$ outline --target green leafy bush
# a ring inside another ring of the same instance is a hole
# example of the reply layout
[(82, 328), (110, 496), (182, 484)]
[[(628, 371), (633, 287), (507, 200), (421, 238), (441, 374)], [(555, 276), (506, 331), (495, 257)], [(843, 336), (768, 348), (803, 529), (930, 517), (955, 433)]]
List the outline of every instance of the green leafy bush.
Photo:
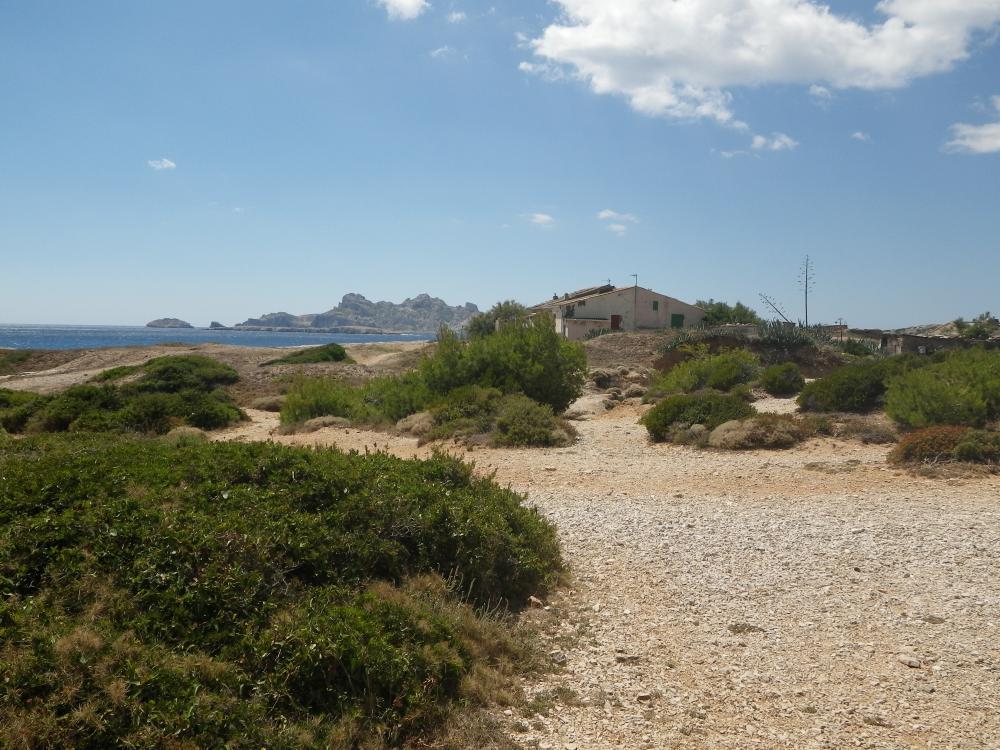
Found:
[(863, 340), (848, 338), (842, 341), (836, 341), (835, 346), (845, 353), (850, 355), (863, 357), (875, 355), (878, 350), (876, 345)]
[(766, 392), (775, 397), (784, 397), (791, 396), (801, 391), (805, 385), (805, 381), (797, 365), (791, 362), (774, 365), (763, 370), (760, 376), (759, 384)]
[(494, 334), (498, 328), (510, 325), (521, 325), (528, 319), (528, 312), (525, 306), (513, 300), (506, 300), (495, 304), (489, 311), (475, 315), (467, 322), (465, 330), (468, 338), (477, 338)]
[(971, 349), (948, 352), (941, 360), (920, 369), (902, 373), (890, 382), (886, 396), (886, 413), (901, 424), (913, 428), (945, 424), (975, 426), (1000, 418), (1000, 351)]
[(540, 404), (525, 396), (518, 394), (512, 394), (503, 398), (499, 405), (496, 418), (496, 434), (494, 441), (496, 445), (529, 447), (530, 446), (551, 446), (565, 441), (558, 439), (556, 431), (557, 426), (551, 407), (546, 404)]
[(756, 414), (756, 410), (749, 404), (740, 398), (711, 391), (691, 394), (679, 394), (666, 397), (645, 414), (642, 421), (654, 441), (662, 441), (667, 439), (671, 429), (675, 424), (682, 423), (690, 425), (700, 424), (711, 430), (728, 421), (748, 418)]
[(439, 722), (450, 702), (461, 698), (465, 675), (519, 656), (511, 635), (457, 600), (435, 572), (449, 572), (460, 595), (475, 607), (517, 606), (552, 583), (561, 565), (554, 531), (519, 495), (473, 475), (469, 466), (444, 456), (423, 462), (258, 444), (150, 441), (108, 436), (58, 436), (18, 440), (0, 454), (0, 681), (0, 746), (117, 747), (368, 747), (366, 736), (398, 746)]
[(375, 378), (367, 382), (361, 389), (361, 399), (367, 409), (388, 421), (394, 423), (407, 416), (426, 409), (434, 398), (424, 379), (419, 372), (411, 372), (399, 376)]
[(116, 431), (162, 434), (177, 426), (185, 424), (205, 429), (216, 429), (241, 419), (243, 415), (220, 385), (235, 382), (239, 375), (226, 365), (198, 356), (159, 357), (142, 366), (117, 375), (112, 380), (139, 371), (143, 375), (134, 381), (121, 386), (108, 383), (73, 386), (56, 395), (42, 396), (35, 394), (5, 395), (13, 392), (0, 391), (0, 422), (9, 432)]
[(357, 421), (366, 421), (371, 414), (365, 408), (360, 389), (333, 378), (308, 378), (302, 377), (295, 380), (289, 389), (281, 406), (281, 423), (285, 425), (295, 424), (322, 416), (335, 416)]
[(284, 357), (263, 363), (262, 366), (285, 364), (309, 364), (330, 362), (349, 363), (353, 362), (345, 348), (336, 342), (315, 347), (304, 348)]
[(702, 323), (707, 326), (716, 326), (724, 324), (753, 324), (762, 323), (761, 319), (755, 311), (739, 301), (732, 306), (727, 303), (710, 299), (706, 301), (700, 300), (696, 301), (695, 305), (703, 309), (706, 313)]
[(969, 430), (956, 444), (953, 453), (955, 459), (962, 462), (986, 464), (1000, 464), (1000, 433), (983, 430)]
[(846, 365), (835, 370), (825, 377), (805, 385), (798, 398), (798, 404), (803, 411), (866, 413), (881, 407), (888, 385), (888, 381), (897, 375), (929, 365), (931, 360), (910, 355), (903, 355), (878, 361), (862, 361)]
[(695, 358), (676, 365), (652, 384), (647, 394), (648, 399), (671, 393), (690, 393), (708, 388), (721, 391), (728, 391), (739, 384), (746, 384), (754, 380), (760, 372), (760, 362), (758, 357), (752, 353), (744, 350), (734, 350), (724, 353)]

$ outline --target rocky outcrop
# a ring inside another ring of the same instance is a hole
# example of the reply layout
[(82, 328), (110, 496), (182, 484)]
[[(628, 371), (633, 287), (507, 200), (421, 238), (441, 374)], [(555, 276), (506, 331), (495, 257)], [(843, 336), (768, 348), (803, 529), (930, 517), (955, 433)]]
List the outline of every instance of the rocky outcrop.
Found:
[(211, 321), (209, 328), (212, 330), (231, 330), (230, 328), (217, 321)]
[(146, 324), (146, 327), (155, 328), (163, 328), (176, 329), (180, 328), (189, 329), (194, 327), (190, 323), (176, 318), (164, 318), (151, 321)]
[(414, 332), (427, 333), (434, 332), (442, 325), (457, 327), (479, 312), (478, 307), (470, 302), (460, 306), (450, 306), (440, 299), (423, 293), (398, 304), (385, 301), (373, 302), (358, 293), (345, 294), (339, 305), (323, 313), (303, 315), (295, 315), (285, 312), (272, 313), (253, 318), (235, 326), (239, 329), (283, 329), (320, 331), (335, 330)]

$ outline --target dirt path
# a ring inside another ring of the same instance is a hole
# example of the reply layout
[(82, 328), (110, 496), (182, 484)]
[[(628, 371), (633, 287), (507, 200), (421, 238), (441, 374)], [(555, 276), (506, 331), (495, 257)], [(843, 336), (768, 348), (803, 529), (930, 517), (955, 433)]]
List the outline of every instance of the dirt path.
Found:
[[(558, 528), (575, 581), (549, 603), (561, 620), (549, 646), (557, 671), (526, 689), (556, 701), (548, 716), (503, 716), (515, 738), (528, 747), (592, 750), (607, 748), (1000, 748), (1000, 477), (951, 480), (916, 478), (885, 466), (885, 448), (829, 440), (815, 441), (791, 452), (726, 454), (648, 443), (632, 409), (620, 408), (579, 425), (581, 439), (573, 447), (549, 450), (478, 450), (470, 456), (483, 471), (495, 470), (499, 481), (525, 493)], [(285, 443), (337, 445), (346, 449), (383, 449), (407, 457), (428, 454), (412, 439), (350, 429), (326, 429), (312, 434), (275, 438)], [(267, 439), (277, 417), (255, 411), (254, 422), (225, 435), (230, 439)]]

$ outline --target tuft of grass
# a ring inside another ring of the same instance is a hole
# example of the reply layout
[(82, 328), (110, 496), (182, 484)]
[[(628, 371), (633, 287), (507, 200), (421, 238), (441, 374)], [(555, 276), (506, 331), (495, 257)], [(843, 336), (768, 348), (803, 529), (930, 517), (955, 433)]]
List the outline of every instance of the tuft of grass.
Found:
[(344, 347), (336, 343), (332, 343), (324, 345), (302, 349), (281, 358), (262, 363), (262, 366), (285, 364), (308, 364), (334, 362), (349, 364), (354, 362)]

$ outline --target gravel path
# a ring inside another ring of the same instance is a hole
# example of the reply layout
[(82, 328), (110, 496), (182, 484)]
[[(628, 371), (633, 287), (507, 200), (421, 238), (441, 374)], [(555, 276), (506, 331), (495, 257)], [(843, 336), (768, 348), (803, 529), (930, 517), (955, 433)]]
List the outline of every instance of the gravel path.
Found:
[[(606, 748), (1000, 748), (1000, 476), (929, 480), (886, 467), (886, 448), (821, 439), (787, 452), (719, 453), (648, 443), (634, 407), (625, 407), (577, 424), (582, 438), (570, 448), (532, 451), (478, 450), (471, 456), (482, 470), (496, 470), (497, 480), (523, 492), (557, 525), (572, 573), (571, 587), (547, 601), (560, 620), (548, 646), (557, 669), (525, 689), (557, 698), (548, 716), (503, 715), (514, 737), (527, 747), (596, 750)], [(279, 439), (283, 442), (335, 444), (345, 448), (377, 447), (408, 456), (426, 454), (411, 439), (355, 430), (331, 429)], [(235, 439), (264, 439), (275, 424), (274, 416), (254, 412), (254, 422), (228, 434)]]

